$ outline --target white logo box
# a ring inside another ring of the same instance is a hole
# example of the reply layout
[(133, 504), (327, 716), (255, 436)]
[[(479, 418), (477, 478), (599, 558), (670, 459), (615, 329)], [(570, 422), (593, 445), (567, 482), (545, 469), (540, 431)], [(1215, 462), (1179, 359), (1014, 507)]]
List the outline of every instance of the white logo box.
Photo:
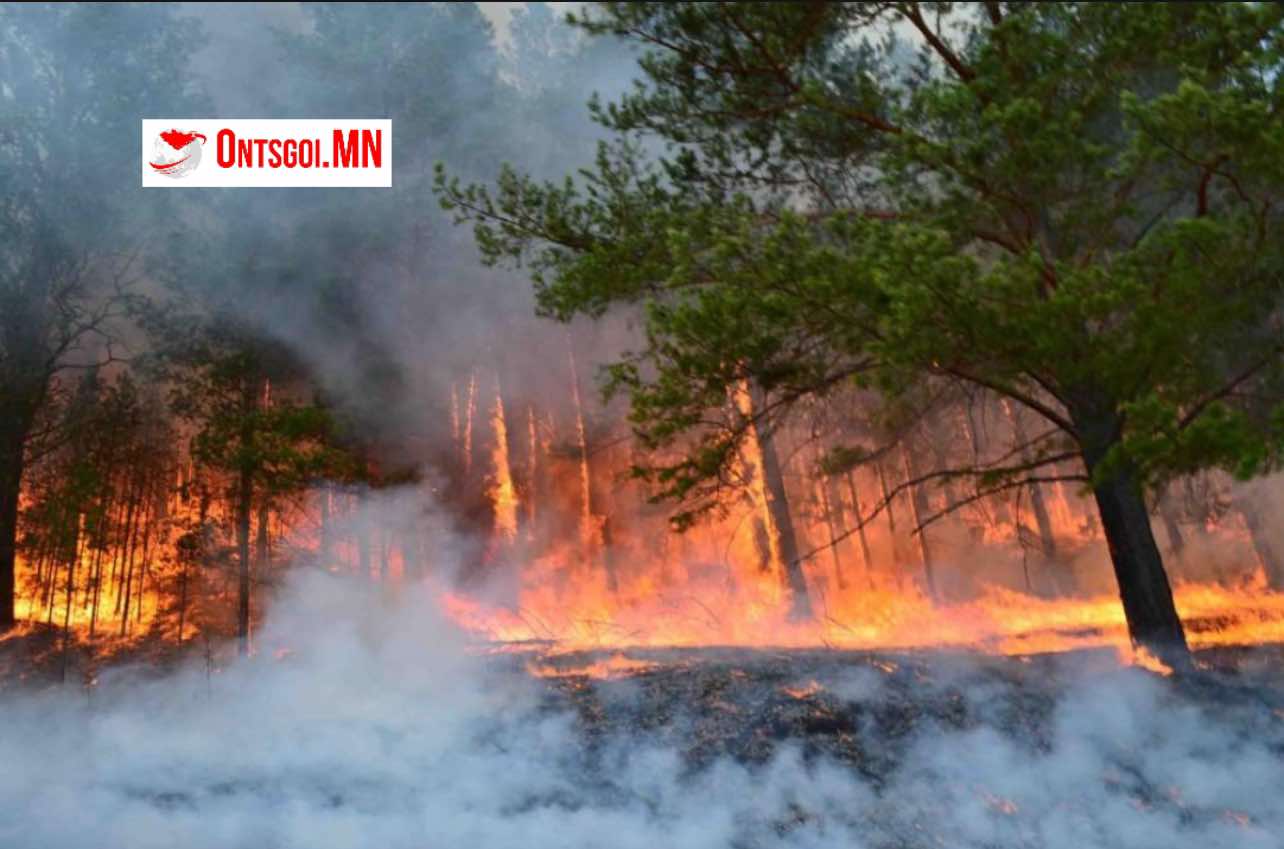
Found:
[(148, 118), (141, 121), (142, 186), (166, 188), (212, 187), (391, 187), (393, 146), (391, 119), (260, 119)]

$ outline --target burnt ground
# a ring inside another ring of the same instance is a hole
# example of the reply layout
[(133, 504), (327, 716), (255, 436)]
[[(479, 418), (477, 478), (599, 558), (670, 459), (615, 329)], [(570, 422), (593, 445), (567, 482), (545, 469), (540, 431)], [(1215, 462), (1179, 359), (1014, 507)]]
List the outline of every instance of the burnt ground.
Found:
[[(877, 786), (899, 762), (904, 745), (919, 730), (967, 731), (985, 726), (1044, 750), (1050, 745), (1054, 709), (1066, 692), (1097, 672), (1113, 670), (1118, 664), (1114, 649), (1014, 657), (948, 652), (885, 653), (864, 651), (695, 648), (579, 652), (540, 658), (535, 664), (551, 684), (546, 709), (573, 711), (584, 736), (592, 744), (622, 736), (642, 736), (682, 751), (690, 764), (697, 767), (725, 756), (744, 763), (765, 763), (784, 746), (799, 746), (807, 758), (830, 758), (848, 765)], [(1284, 645), (1208, 649), (1197, 653), (1198, 674), (1177, 680), (1142, 670), (1128, 671), (1154, 678), (1175, 702), (1234, 717), (1238, 722), (1277, 724), (1284, 731)], [(614, 662), (619, 669), (604, 677), (582, 671), (594, 665)]]

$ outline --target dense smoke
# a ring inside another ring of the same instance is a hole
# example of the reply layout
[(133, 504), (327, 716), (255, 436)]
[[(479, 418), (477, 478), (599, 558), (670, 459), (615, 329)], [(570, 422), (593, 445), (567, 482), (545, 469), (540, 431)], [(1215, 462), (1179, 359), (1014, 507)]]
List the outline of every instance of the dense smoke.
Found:
[[(35, 849), (75, 846), (339, 849), (343, 847), (614, 847), (1024, 846), (1072, 849), (1084, 846), (1274, 846), (1284, 824), (1275, 789), (1284, 777), (1278, 751), (1284, 740), (1278, 719), (1253, 701), (1209, 706), (1184, 696), (1167, 681), (1088, 658), (1063, 658), (1052, 676), (1016, 687), (975, 659), (927, 659), (912, 684), (915, 706), (940, 701), (969, 720), (960, 728), (928, 713), (903, 736), (877, 734), (878, 713), (906, 709), (904, 683), (877, 666), (858, 664), (824, 683), (835, 703), (861, 711), (866, 766), (859, 770), (786, 744), (756, 766), (721, 758), (692, 761), (694, 717), (677, 716), (657, 730), (677, 729), (678, 746), (648, 731), (595, 736), (541, 685), (518, 673), (520, 657), (478, 655), (434, 609), (426, 585), (392, 598), (369, 584), (306, 571), (297, 573), (261, 635), (258, 659), (211, 673), (198, 661), (163, 679), (128, 670), (114, 671), (86, 696), (64, 692), (4, 699), (0, 759), (16, 767), (0, 774), (0, 844)], [(617, 711), (641, 697), (633, 682), (586, 683)]]

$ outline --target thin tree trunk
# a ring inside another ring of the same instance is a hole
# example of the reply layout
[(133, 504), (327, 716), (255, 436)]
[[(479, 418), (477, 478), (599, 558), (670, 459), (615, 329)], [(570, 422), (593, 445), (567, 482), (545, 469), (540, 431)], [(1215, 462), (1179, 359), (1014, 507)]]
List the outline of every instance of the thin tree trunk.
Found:
[[(913, 526), (911, 532), (917, 537), (926, 584), (930, 598), (934, 601), (940, 601), (936, 579), (933, 555), (927, 532), (923, 524), (928, 512), (926, 495), (922, 486), (918, 484), (910, 484), (910, 503)], [(912, 481), (919, 475), (907, 448), (902, 443), (900, 450), (904, 473), (907, 482)]]
[(330, 541), (331, 507), (330, 483), (322, 482), (318, 496), (320, 516), (319, 541), (318, 559), (320, 567), (328, 569), (330, 564), (331, 540)]
[(125, 480), (127, 491), (127, 504), (126, 519), (123, 535), (119, 541), (113, 563), (112, 579), (116, 584), (116, 594), (113, 614), (120, 615), (124, 600), (123, 593), (126, 567), (132, 552), (132, 540), (136, 531), (136, 522), (138, 507), (138, 498), (132, 477)]
[(182, 566), (182, 570), (180, 574), (180, 593), (179, 606), (178, 633), (177, 640), (180, 647), (183, 643), (188, 596), (189, 564), (185, 561)]
[[(239, 657), (247, 657), (249, 653), (250, 627), (251, 559), (251, 524), (254, 491), (253, 480), (254, 469), (249, 460), (242, 459), (238, 472), (235, 511), (235, 525), (238, 554), (237, 636)], [(257, 403), (257, 382), (247, 376), (242, 382), (240, 447), (243, 457), (247, 455), (254, 439), (252, 415)]]
[(838, 529), (842, 522), (841, 516), (837, 516), (841, 508), (841, 503), (833, 498), (834, 492), (832, 481), (826, 476), (819, 482), (821, 505), (828, 534), (828, 544), (835, 573), (837, 587), (846, 589), (847, 581), (839, 549), (840, 542), (838, 540), (840, 533)]
[[(91, 569), (92, 594), (91, 599), (91, 608), (89, 634), (91, 640), (95, 635), (99, 608), (102, 573), (102, 563), (103, 555), (106, 549), (105, 540), (100, 536), (96, 547)], [(104, 512), (104, 524), (106, 521), (106, 512)]]
[(80, 515), (77, 511), (75, 521), (75, 533), (69, 549), (67, 560), (67, 575), (65, 591), (65, 602), (61, 654), (61, 663), (60, 680), (65, 682), (68, 664), (70, 644), (70, 625), (71, 611), (74, 601), (74, 583), (80, 543)]
[[(1046, 561), (1053, 562), (1057, 555), (1057, 548), (1055, 534), (1041, 486), (1036, 483), (1027, 487), (1040, 539), (1040, 550)], [(1002, 399), (1002, 407), (1012, 426), (1016, 445), (1026, 445), (1027, 435), (1019, 411), (1014, 409), (1008, 399)], [(1029, 460), (1029, 450), (1022, 450), (1022, 460)]]
[(270, 559), (270, 530), (269, 526), (270, 514), (266, 499), (261, 499), (257, 514), (255, 552), (255, 562), (260, 574), (266, 574)]
[(817, 476), (816, 486), (828, 538), (828, 546), (835, 575), (836, 585), (841, 589), (845, 589), (848, 583), (839, 549), (840, 543), (839, 539), (844, 521), (842, 500), (837, 487), (836, 477), (824, 473), (823, 466), (824, 453), (814, 432), (815, 445), (815, 469)]
[(608, 590), (613, 593), (618, 592), (618, 580), (608, 540), (609, 530), (607, 524), (608, 516), (601, 512), (601, 499), (595, 485), (588, 441), (586, 420), (584, 413), (572, 336), (568, 330), (567, 335), (568, 357), (572, 399), (576, 417), (577, 438), (580, 456), (580, 469), (582, 496), (581, 536), (589, 557), (600, 556)]
[(150, 574), (151, 559), (156, 528), (158, 507), (160, 506), (153, 495), (146, 504), (143, 525), (143, 533), (142, 554), (137, 592), (137, 603), (135, 607), (135, 623), (141, 623), (147, 581)]
[(873, 566), (863, 518), (863, 512), (853, 472), (849, 470), (845, 475), (848, 492), (852, 502), (853, 511), (857, 525), (857, 532), (862, 558), (862, 563), (868, 583), (871, 589), (875, 588), (873, 573)]
[[(127, 553), (123, 578), (123, 612), (121, 616), (119, 633), (122, 637), (127, 633), (131, 601), (133, 593), (133, 586), (134, 568), (138, 546), (140, 529), (146, 519), (146, 503), (141, 503), (134, 513), (135, 517), (134, 529), (127, 542)], [(143, 486), (141, 482), (134, 500), (140, 500), (143, 495)]]
[(242, 657), (248, 656), (249, 645), (251, 571), (251, 551), (250, 538), (253, 491), (252, 470), (243, 466), (239, 472), (236, 499), (236, 533), (238, 556), (237, 633), (238, 645), (238, 654)]
[(880, 494), (887, 521), (892, 559), (892, 569), (897, 589), (902, 588), (904, 583), (904, 571), (902, 567), (902, 546), (898, 536), (894, 505), (894, 501), (890, 494), (887, 478), (886, 471), (881, 461), (874, 462), (880, 488)]

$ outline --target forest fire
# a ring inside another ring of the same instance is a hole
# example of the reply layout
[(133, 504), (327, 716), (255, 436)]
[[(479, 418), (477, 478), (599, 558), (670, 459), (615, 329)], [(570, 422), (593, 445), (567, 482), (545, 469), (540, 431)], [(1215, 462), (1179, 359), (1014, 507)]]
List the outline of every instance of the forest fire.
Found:
[[(361, 491), (318, 487), (255, 517), (255, 606), (265, 601), (276, 573), (294, 560), (400, 587), (429, 576), (443, 610), (466, 631), (490, 645), (529, 645), (548, 655), (629, 648), (752, 647), (898, 651), (942, 648), (1019, 656), (1098, 648), (1116, 648), (1122, 661), (1163, 672), (1165, 664), (1130, 642), (1123, 610), (1111, 588), (1089, 504), (1059, 484), (1040, 494), (1034, 524), (1019, 523), (1020, 504), (999, 498), (979, 500), (942, 524), (913, 533), (914, 516), (943, 507), (948, 491), (888, 493), (912, 474), (907, 459), (830, 478), (818, 471), (813, 435), (787, 431), (749, 440), (737, 467), (743, 491), (732, 490), (724, 514), (679, 535), (647, 504), (643, 486), (627, 479), (630, 448), (611, 426), (591, 433), (572, 357), (568, 357), (568, 415), (559, 431), (554, 415), (525, 404), (524, 427), (514, 433), (501, 383), (472, 376), (452, 390), (450, 430), (458, 478), (484, 508), (480, 566), (464, 569), (458, 586), (423, 549), (422, 529), (395, 527), (367, 509)], [(148, 498), (122, 500), (79, 521), (74, 557), (53, 546), (20, 563), (18, 617), (64, 630), (103, 654), (145, 638), (182, 642), (205, 630), (225, 631), (234, 587), (234, 505), (219, 496), (218, 476), (178, 458), (159, 464)], [(1201, 527), (1168, 528), (1173, 541), (1217, 555), (1176, 574), (1175, 597), (1193, 649), (1284, 642), (1284, 593), (1272, 590), (1249, 524), (1224, 507)], [(613, 656), (587, 665), (582, 674), (608, 677), (630, 671), (633, 660)], [(761, 472), (784, 449), (791, 459), (776, 475), (776, 494)], [(865, 489), (884, 510), (872, 519), (858, 524)], [(405, 488), (394, 499), (413, 513), (423, 491)], [(797, 578), (791, 577), (781, 540), (791, 540)], [(742, 389), (736, 404), (752, 403)]]
[[(766, 447), (773, 455), (791, 442), (785, 512), (774, 508), (764, 476), (764, 445), (750, 438), (740, 463), (745, 492), (721, 518), (678, 535), (667, 531), (660, 516), (649, 515), (638, 486), (626, 480), (627, 455), (608, 435), (597, 438), (613, 450), (589, 450), (580, 398), (572, 381), (573, 416), (566, 453), (558, 454), (553, 436), (533, 436), (522, 445), (528, 477), (513, 484), (504, 419), (495, 417), (490, 434), (471, 437), (492, 440), (489, 498), (493, 501), (495, 545), (504, 550), (516, 589), (503, 590), (504, 601), (488, 601), (486, 588), (443, 593), (442, 606), (465, 629), (496, 644), (532, 644), (554, 653), (627, 648), (719, 646), (885, 650), (949, 648), (1004, 655), (1025, 655), (1107, 647), (1117, 649), (1123, 661), (1160, 671), (1165, 664), (1130, 642), (1124, 613), (1112, 588), (1091, 504), (1061, 484), (1035, 488), (1033, 526), (1020, 522), (1020, 501), (998, 498), (978, 500), (947, 523), (913, 534), (914, 512), (937, 511), (958, 494), (908, 490), (898, 498), (888, 488), (911, 477), (909, 460), (828, 480), (806, 461), (817, 452), (802, 433), (776, 433)], [(1261, 558), (1264, 548), (1240, 515), (1223, 507), (1200, 527), (1178, 528), (1170, 506), (1162, 511), (1174, 549), (1193, 551), (1176, 574), (1174, 592), (1192, 649), (1284, 642), (1284, 593), (1273, 590)], [(799, 564), (810, 612), (800, 617), (790, 601), (793, 590), (781, 549), (781, 522), (789, 524), (786, 534), (814, 548)], [(881, 517), (853, 527), (866, 486), (885, 502)], [(555, 534), (529, 518), (560, 513), (571, 516)], [(528, 517), (520, 541), (509, 527), (516, 513)], [(596, 531), (612, 528), (610, 551)], [(596, 493), (614, 490), (608, 508)], [(515, 511), (511, 498), (531, 502)], [(750, 404), (742, 388), (736, 404)]]
[[(627, 647), (724, 646), (903, 650), (950, 647), (1007, 655), (1024, 655), (1105, 647), (1117, 647), (1127, 661), (1142, 665), (1158, 663), (1143, 653), (1132, 653), (1119, 600), (1110, 596), (1053, 600), (1036, 598), (1007, 589), (993, 588), (971, 601), (939, 606), (914, 590), (826, 599), (823, 618), (805, 622), (793, 621), (769, 601), (752, 601), (752, 586), (729, 589), (722, 580), (702, 587), (682, 584), (668, 592), (646, 585), (632, 601), (600, 591), (560, 595), (548, 588), (531, 587), (519, 609), (490, 607), (455, 593), (444, 596), (443, 607), (466, 628), (492, 641), (545, 644), (554, 652)], [(1175, 591), (1193, 649), (1284, 642), (1284, 594), (1266, 591), (1260, 581), (1236, 588), (1200, 583), (1179, 584)]]
[[(602, 849), (1080, 849), (1085, 846), (1278, 847), (1284, 828), (1284, 26), (1284, 4), (1258, 3), (902, 3), (353, 3), (0, 4), (0, 765), (1, 849)], [(194, 155), (180, 179), (156, 179), (155, 134), (215, 137), (219, 115), (260, 115), (280, 138), (313, 138), (330, 115), (363, 115), (396, 135), (397, 180), (357, 180), (306, 168), (289, 192), (268, 172), (216, 193)]]

